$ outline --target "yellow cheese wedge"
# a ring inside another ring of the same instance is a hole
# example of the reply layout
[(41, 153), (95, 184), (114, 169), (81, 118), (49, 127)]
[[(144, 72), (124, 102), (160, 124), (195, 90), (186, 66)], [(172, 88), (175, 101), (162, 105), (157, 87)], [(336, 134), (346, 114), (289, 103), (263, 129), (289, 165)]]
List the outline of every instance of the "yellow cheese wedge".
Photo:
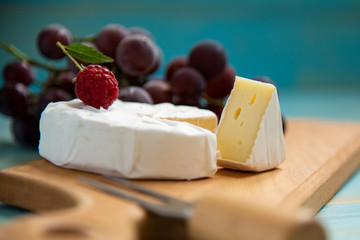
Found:
[(264, 171), (275, 167), (285, 160), (285, 147), (282, 129), (281, 113), (276, 89), (274, 85), (251, 80), (239, 77), (236, 77), (235, 83), (222, 114), (217, 132), (217, 147), (219, 152), (218, 163), (221, 166), (234, 169), (253, 171)]

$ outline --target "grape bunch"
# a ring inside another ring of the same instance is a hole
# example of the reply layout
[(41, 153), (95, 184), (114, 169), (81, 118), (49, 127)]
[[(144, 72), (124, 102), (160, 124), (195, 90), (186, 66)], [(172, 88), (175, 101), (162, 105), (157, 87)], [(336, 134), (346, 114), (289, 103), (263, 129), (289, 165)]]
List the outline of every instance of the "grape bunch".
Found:
[[(118, 81), (119, 91), (118, 98), (121, 100), (153, 104), (165, 102), (169, 102), (179, 105), (189, 105), (208, 109), (216, 113), (220, 117), (225, 101), (233, 86), (236, 73), (234, 68), (228, 63), (227, 55), (224, 47), (218, 42), (212, 40), (202, 41), (191, 48), (187, 56), (174, 57), (166, 66), (164, 76), (152, 76), (158, 69), (162, 62), (163, 54), (150, 32), (140, 27), (131, 27), (127, 28), (119, 24), (109, 24), (103, 27), (97, 34), (83, 38), (75, 37), (66, 27), (59, 24), (52, 24), (42, 28), (37, 37), (37, 48), (43, 57), (49, 61), (65, 60), (65, 67), (61, 68), (34, 60), (11, 45), (0, 43), (0, 46), (17, 57), (17, 59), (7, 64), (3, 69), (3, 77), (4, 83), (0, 90), (0, 113), (12, 118), (12, 129), (15, 140), (19, 143), (28, 146), (37, 146), (39, 139), (39, 120), (42, 112), (49, 102), (66, 101), (76, 97), (74, 80), (80, 70), (69, 58), (65, 58), (64, 52), (57, 46), (58, 42), (65, 46), (75, 43), (79, 43), (93, 48), (114, 60), (114, 62), (100, 63), (112, 72)], [(37, 79), (35, 73), (37, 67), (48, 70), (48, 76), (44, 79)], [(91, 63), (74, 58), (81, 66), (86, 67)], [(32, 90), (35, 84), (42, 90), (36, 92)], [(270, 81), (264, 78), (259, 80)]]
[[(128, 73), (127, 79), (131, 86), (120, 88), (119, 99), (126, 101), (132, 101), (150, 103), (155, 103), (170, 102), (177, 105), (187, 105), (210, 109), (220, 116), (222, 110), (224, 106), (224, 101), (231, 91), (235, 80), (235, 69), (228, 63), (225, 48), (218, 42), (210, 40), (200, 42), (193, 47), (187, 56), (179, 56), (172, 59), (166, 66), (164, 76), (149, 77), (145, 75), (141, 75), (136, 79), (135, 74)], [(118, 60), (121, 55), (115, 55)], [(118, 48), (117, 54), (122, 53)]]
[(219, 42), (212, 40), (205, 40), (194, 45), (190, 50), (187, 56), (180, 56), (172, 59), (167, 66), (166, 70), (165, 79), (171, 86), (173, 97), (172, 99), (174, 104), (183, 104), (206, 108), (212, 110), (220, 117), (225, 99), (231, 91), (234, 83), (236, 73), (233, 67), (228, 63), (227, 56), (225, 49)]
[[(66, 59), (66, 67), (62, 68), (51, 67), (50, 64), (42, 63), (32, 59), (11, 45), (1, 43), (1, 47), (19, 58), (7, 64), (3, 69), (3, 77), (4, 83), (0, 90), (0, 113), (12, 118), (11, 128), (16, 142), (28, 146), (37, 146), (39, 139), (39, 120), (42, 112), (49, 102), (66, 101), (76, 97), (74, 80), (80, 71), (71, 60)], [(103, 27), (97, 35), (83, 39), (78, 39), (65, 27), (59, 24), (52, 24), (42, 28), (37, 37), (37, 47), (42, 56), (49, 61), (57, 61), (65, 58), (65, 54), (57, 45), (57, 41), (66, 46), (73, 43), (80, 43), (94, 48), (115, 59), (114, 63), (104, 65), (115, 73), (125, 92), (120, 96), (131, 100), (132, 95), (141, 94), (135, 100), (152, 102), (150, 95), (144, 90), (128, 91), (132, 85), (141, 86), (144, 77), (156, 71), (160, 65), (161, 59), (160, 48), (156, 45), (150, 32), (142, 28), (126, 28), (118, 24), (110, 24)], [(47, 78), (40, 81), (36, 80), (35, 67), (45, 68), (49, 73)], [(31, 87), (40, 85), (40, 91), (33, 91)], [(76, 60), (85, 67), (88, 63)], [(143, 94), (146, 98), (140, 98)]]

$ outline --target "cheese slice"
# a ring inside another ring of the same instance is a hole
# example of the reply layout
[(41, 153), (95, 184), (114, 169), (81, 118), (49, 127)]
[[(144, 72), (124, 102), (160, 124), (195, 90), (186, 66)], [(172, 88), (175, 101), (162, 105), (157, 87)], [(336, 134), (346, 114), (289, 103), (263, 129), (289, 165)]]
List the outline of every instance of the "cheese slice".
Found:
[[(194, 179), (208, 177), (213, 175), (217, 172), (216, 153), (216, 136), (213, 132), (186, 122), (163, 119), (169, 116), (175, 118), (179, 114), (175, 106), (165, 109), (156, 105), (126, 103), (116, 100), (108, 110), (95, 108), (83, 104), (79, 99), (66, 102), (50, 103), (42, 113), (40, 121), (40, 136), (39, 151), (40, 155), (54, 164), (62, 167), (115, 176), (134, 179)], [(190, 106), (186, 111), (182, 109), (183, 114), (191, 119), (206, 116), (211, 117), (213, 113)]]
[(234, 87), (224, 108), (217, 131), (218, 165), (227, 168), (251, 171), (263, 171), (271, 169), (282, 163), (285, 159), (285, 145), (282, 127), (281, 113), (276, 88), (271, 84), (251, 80), (239, 77), (236, 77)]

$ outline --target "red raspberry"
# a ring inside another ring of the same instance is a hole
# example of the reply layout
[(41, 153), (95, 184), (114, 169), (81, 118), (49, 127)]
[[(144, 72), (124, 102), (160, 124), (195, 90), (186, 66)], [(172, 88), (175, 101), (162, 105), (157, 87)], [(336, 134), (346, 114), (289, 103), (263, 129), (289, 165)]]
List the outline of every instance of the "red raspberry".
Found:
[(76, 80), (75, 91), (79, 99), (83, 101), (86, 104), (94, 107), (98, 109), (102, 107), (107, 110), (118, 97), (119, 92), (118, 83), (113, 73), (105, 67), (98, 65), (89, 65), (83, 70), (78, 73)]

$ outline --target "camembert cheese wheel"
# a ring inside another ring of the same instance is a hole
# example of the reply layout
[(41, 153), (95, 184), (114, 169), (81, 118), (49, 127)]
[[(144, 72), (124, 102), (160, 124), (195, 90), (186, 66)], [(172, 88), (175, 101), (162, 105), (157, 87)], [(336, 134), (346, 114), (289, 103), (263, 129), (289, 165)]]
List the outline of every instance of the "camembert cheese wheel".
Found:
[[(213, 132), (216, 125), (216, 115), (209, 111), (187, 106), (175, 106), (171, 104), (155, 105), (122, 102), (117, 99), (108, 110), (95, 108), (83, 104), (80, 100), (76, 99), (68, 102), (62, 102), (50, 103), (43, 112), (40, 121), (40, 136), (39, 151), (40, 155), (56, 165), (68, 168), (133, 179), (194, 179), (212, 176), (217, 171), (216, 154), (216, 136)], [(190, 119), (198, 127), (185, 121), (186, 119)]]
[(262, 171), (271, 169), (277, 166), (285, 160), (285, 146), (282, 128), (281, 112), (278, 100), (277, 91), (274, 85), (257, 81), (236, 77), (233, 89), (224, 108), (217, 131), (217, 147), (219, 152), (218, 163), (220, 166), (233, 169), (252, 171)]

